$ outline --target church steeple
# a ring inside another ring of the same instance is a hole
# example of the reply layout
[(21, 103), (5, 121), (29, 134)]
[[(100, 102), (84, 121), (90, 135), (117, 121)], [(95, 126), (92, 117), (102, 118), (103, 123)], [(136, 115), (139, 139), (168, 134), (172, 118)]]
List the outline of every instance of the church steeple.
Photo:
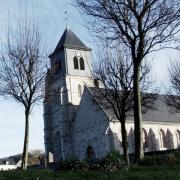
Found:
[(53, 53), (48, 56), (51, 57), (60, 51), (65, 48), (69, 48), (83, 50), (89, 50), (87, 51), (92, 50), (86, 46), (75, 34), (74, 32), (67, 28), (66, 28), (55, 49)]
[(73, 150), (73, 146), (72, 141), (73, 137), (72, 130), (73, 125), (72, 125), (76, 110), (81, 100), (83, 93), (83, 89), (85, 84), (91, 86), (92, 81), (91, 64), (91, 49), (86, 46), (71, 30), (66, 28), (55, 49), (51, 55), (49, 56), (51, 64), (51, 68), (49, 73), (50, 81), (47, 81), (46, 88), (47, 86), (48, 91), (46, 91), (46, 97), (48, 97), (48, 101), (44, 101), (44, 120), (46, 129), (45, 130), (46, 156), (51, 152), (54, 154), (54, 158), (55, 162), (57, 162), (64, 158), (72, 156)]
[(58, 74), (61, 76), (70, 75), (82, 77), (90, 77), (92, 76), (91, 69), (91, 49), (86, 46), (71, 30), (66, 28), (57, 45), (55, 49), (51, 55), (49, 55), (49, 56), (51, 63), (51, 69), (54, 73), (52, 74)]

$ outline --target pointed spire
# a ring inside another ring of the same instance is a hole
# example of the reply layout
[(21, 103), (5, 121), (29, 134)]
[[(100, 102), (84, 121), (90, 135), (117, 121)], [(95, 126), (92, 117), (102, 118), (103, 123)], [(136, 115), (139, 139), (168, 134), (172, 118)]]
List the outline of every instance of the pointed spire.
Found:
[(61, 50), (65, 48), (66, 47), (72, 48), (75, 49), (90, 50), (92, 50), (86, 46), (71, 30), (66, 27), (66, 28), (62, 36), (55, 49), (53, 53), (50, 55), (48, 56), (50, 57), (57, 53)]

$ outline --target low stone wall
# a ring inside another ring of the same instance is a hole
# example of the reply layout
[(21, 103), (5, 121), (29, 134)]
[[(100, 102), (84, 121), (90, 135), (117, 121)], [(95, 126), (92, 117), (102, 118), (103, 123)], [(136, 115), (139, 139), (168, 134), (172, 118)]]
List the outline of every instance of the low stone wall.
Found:
[(180, 153), (180, 149), (172, 149), (170, 150), (156, 151), (149, 152), (145, 152), (144, 155), (150, 155), (148, 156), (155, 155), (162, 155), (171, 153), (179, 151)]
[(17, 169), (17, 165), (0, 165), (0, 171), (5, 171), (10, 170)]

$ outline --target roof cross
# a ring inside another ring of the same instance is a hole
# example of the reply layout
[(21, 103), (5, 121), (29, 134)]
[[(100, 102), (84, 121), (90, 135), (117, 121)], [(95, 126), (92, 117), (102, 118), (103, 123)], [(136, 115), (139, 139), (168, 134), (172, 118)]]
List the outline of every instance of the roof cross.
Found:
[(66, 28), (67, 30), (68, 19), (69, 21), (68, 13), (66, 9), (64, 12), (65, 16)]

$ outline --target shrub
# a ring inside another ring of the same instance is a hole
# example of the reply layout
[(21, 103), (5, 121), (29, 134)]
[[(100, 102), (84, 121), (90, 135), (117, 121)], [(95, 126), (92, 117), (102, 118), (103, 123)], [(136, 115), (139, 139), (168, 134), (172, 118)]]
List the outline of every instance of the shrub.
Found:
[(88, 163), (86, 161), (82, 161), (77, 159), (73, 157), (70, 158), (66, 160), (61, 163), (60, 162), (59, 169), (62, 170), (88, 170), (89, 168)]
[(100, 163), (101, 167), (102, 167), (106, 170), (111, 171), (119, 170), (123, 168), (125, 164), (122, 160), (122, 157), (119, 152), (114, 150), (115, 151), (110, 152), (106, 157), (102, 159)]
[(112, 151), (105, 157), (100, 160), (98, 159), (93, 159), (79, 160), (73, 157), (70, 158), (66, 160), (61, 163), (60, 164), (57, 169), (64, 170), (85, 170), (83, 171), (92, 170), (100, 170), (113, 171), (122, 169), (124, 166), (124, 162), (122, 161), (122, 157), (118, 151)]
[(101, 160), (97, 159), (93, 159), (91, 160), (86, 160), (86, 161), (88, 165), (89, 170), (97, 170), (102, 169)]

